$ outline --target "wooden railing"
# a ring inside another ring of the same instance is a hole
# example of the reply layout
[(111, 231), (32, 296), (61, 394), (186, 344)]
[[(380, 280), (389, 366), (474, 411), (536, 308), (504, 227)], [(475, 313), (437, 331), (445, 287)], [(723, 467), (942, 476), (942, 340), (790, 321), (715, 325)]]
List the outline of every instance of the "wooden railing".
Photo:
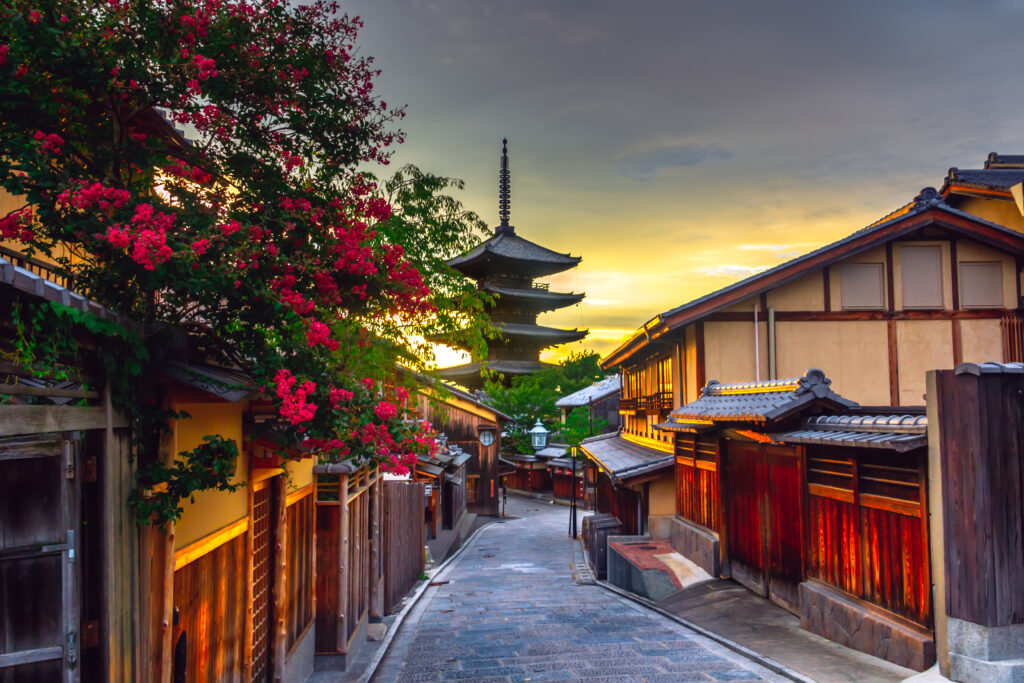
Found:
[(1018, 314), (1008, 314), (1001, 317), (1000, 326), (1002, 334), (1003, 355), (1002, 362), (1024, 362), (1024, 315)]
[(31, 257), (12, 249), (0, 245), (0, 257), (8, 260), (16, 266), (27, 270), (45, 279), (69, 289), (73, 289), (73, 279), (60, 273), (57, 265)]
[(619, 409), (623, 411), (632, 411), (637, 409), (638, 398), (633, 397), (628, 398), (620, 398), (619, 403)]

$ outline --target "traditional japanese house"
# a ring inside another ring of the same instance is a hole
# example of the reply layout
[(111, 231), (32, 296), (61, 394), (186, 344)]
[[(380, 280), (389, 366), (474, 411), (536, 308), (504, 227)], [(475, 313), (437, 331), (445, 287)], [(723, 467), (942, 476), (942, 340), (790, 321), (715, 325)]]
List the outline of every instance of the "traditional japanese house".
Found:
[(426, 419), (445, 436), (447, 443), (456, 446), (469, 456), (465, 461), (465, 507), (471, 514), (498, 515), (500, 488), (498, 469), (498, 457), (501, 450), (501, 434), (503, 425), (511, 422), (512, 418), (480, 401), (476, 396), (449, 385), (438, 386), (421, 376), (419, 382), (420, 389), (415, 398), (414, 412), (421, 419)]
[(505, 480), (506, 486), (517, 493), (531, 495), (539, 494), (543, 497), (552, 492), (553, 481), (550, 465), (551, 460), (564, 457), (567, 453), (567, 447), (563, 444), (552, 444), (531, 454), (513, 453), (507, 453), (504, 457), (516, 468)]
[(568, 330), (538, 325), (537, 320), (539, 314), (573, 305), (583, 299), (584, 294), (551, 292), (546, 283), (536, 283), (535, 279), (559, 273), (576, 266), (582, 259), (553, 251), (520, 237), (510, 223), (510, 173), (508, 165), (507, 147), (503, 147), (500, 176), (499, 224), (494, 230), (494, 235), (468, 252), (452, 260), (449, 265), (477, 282), (479, 288), (496, 296), (496, 302), (489, 313), (493, 323), (500, 333), (500, 338), (489, 342), (488, 357), (484, 359), (473, 359), (471, 363), (440, 370), (441, 377), (475, 389), (482, 384), (482, 361), (486, 360), (487, 368), (509, 380), (515, 376), (533, 373), (544, 366), (539, 357), (542, 350), (551, 346), (579, 340), (586, 336), (587, 330)]
[(735, 384), (708, 383), (697, 400), (674, 410), (660, 429), (675, 436), (676, 516), (651, 521), (674, 546), (713, 575), (726, 575), (800, 616), (803, 627), (843, 644), (917, 670), (929, 667), (935, 660), (928, 532), (927, 475), (927, 420), (922, 409), (863, 408), (836, 394), (821, 370), (811, 370), (799, 378)]
[(557, 457), (548, 461), (547, 466), (552, 485), (552, 495), (555, 502), (568, 503), (574, 496), (573, 489), (575, 485), (575, 498), (580, 507), (585, 507), (589, 502), (586, 485), (588, 468), (585, 462), (577, 459), (574, 464), (572, 457)]
[(673, 458), (671, 445), (618, 432), (588, 438), (581, 442), (579, 448), (590, 460), (590, 478), (594, 483), (594, 499), (596, 512), (614, 514), (622, 524), (622, 534), (642, 535), (648, 532), (648, 516), (670, 514), (673, 502), (671, 472)]
[(610, 375), (588, 387), (558, 399), (555, 405), (559, 410), (563, 424), (572, 411), (581, 410), (586, 412), (591, 429), (591, 435), (604, 420), (604, 427), (600, 431), (616, 431), (620, 425), (619, 402), (621, 395), (621, 378), (617, 375)]

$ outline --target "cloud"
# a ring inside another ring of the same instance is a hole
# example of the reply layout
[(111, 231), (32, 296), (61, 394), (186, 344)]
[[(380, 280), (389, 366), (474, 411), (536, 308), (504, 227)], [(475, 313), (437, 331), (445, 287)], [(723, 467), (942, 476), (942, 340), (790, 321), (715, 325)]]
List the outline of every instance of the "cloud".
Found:
[(731, 151), (714, 144), (706, 146), (688, 145), (667, 146), (627, 155), (618, 160), (618, 170), (624, 175), (635, 180), (648, 180), (663, 169), (691, 167), (707, 160), (728, 158), (732, 156)]
[(770, 267), (762, 265), (750, 266), (732, 264), (724, 264), (711, 267), (700, 268), (699, 272), (704, 275), (712, 276), (735, 277), (746, 277), (762, 271)]

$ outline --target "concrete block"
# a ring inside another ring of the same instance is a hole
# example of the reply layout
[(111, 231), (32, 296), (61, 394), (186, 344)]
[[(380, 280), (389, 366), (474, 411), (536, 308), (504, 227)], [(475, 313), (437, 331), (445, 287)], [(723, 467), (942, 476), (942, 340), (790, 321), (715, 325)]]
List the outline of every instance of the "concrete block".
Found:
[(713, 577), (720, 576), (719, 538), (717, 534), (698, 525), (673, 515), (653, 515), (648, 518), (652, 538), (669, 540), (674, 550), (696, 564)]
[(1018, 624), (995, 627), (989, 627), (949, 616), (947, 624), (950, 651), (972, 659), (988, 661), (1014, 660), (1024, 658), (1024, 624)]
[(377, 642), (381, 641), (385, 637), (387, 630), (387, 626), (382, 623), (370, 623), (367, 628), (367, 641)]
[(966, 683), (1024, 683), (1024, 659), (1020, 659), (989, 661), (982, 660), (951, 652), (950, 660), (951, 666), (950, 676), (951, 680)]

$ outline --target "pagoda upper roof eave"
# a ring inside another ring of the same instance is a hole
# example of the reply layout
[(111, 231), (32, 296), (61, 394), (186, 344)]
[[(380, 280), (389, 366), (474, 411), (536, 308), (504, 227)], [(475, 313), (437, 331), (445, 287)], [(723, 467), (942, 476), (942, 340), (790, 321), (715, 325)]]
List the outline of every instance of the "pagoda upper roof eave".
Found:
[(553, 251), (521, 237), (510, 230), (499, 232), (475, 247), (470, 251), (447, 262), (449, 266), (468, 275), (484, 266), (499, 266), (507, 268), (512, 272), (528, 272), (537, 276), (558, 273), (576, 266), (583, 258)]
[(516, 301), (522, 303), (555, 308), (559, 308), (572, 305), (579, 302), (585, 297), (585, 293), (561, 292), (552, 292), (548, 290), (533, 288), (522, 288), (504, 287), (488, 283), (484, 283), (482, 288), (486, 291), (497, 294), (503, 299)]

